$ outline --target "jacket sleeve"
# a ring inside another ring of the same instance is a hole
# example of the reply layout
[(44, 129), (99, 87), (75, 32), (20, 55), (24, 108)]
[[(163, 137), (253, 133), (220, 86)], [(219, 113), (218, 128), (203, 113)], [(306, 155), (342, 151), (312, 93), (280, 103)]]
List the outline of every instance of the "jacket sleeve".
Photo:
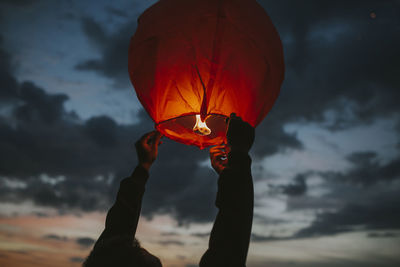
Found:
[(109, 238), (120, 236), (128, 237), (134, 239), (141, 210), (142, 200), (145, 189), (145, 185), (149, 176), (148, 171), (139, 165), (134, 171), (131, 176), (122, 180), (120, 186), (115, 203), (107, 213), (105, 228), (95, 245), (95, 247), (103, 241)]
[(254, 194), (253, 183), (251, 173), (251, 160), (248, 155), (237, 151), (232, 151), (228, 156), (228, 165), (220, 175), (218, 183), (218, 191), (216, 201), (216, 205), (219, 210), (211, 232), (208, 249), (203, 256), (200, 262), (200, 267), (245, 267), (252, 226), (254, 199)]

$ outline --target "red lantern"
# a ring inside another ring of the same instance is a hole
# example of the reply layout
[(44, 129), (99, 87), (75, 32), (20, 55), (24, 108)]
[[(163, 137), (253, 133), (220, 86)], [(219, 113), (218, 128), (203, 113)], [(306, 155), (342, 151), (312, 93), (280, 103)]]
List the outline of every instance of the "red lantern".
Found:
[(145, 11), (138, 20), (138, 27), (130, 43), (129, 58), (129, 74), (140, 101), (155, 123), (157, 129), (166, 136), (181, 143), (196, 145), (201, 148), (222, 143), (225, 139), (226, 124), (225, 119), (233, 112), (255, 127), (260, 123), (272, 107), (279, 93), (284, 74), (283, 50), (279, 36), (268, 16), (260, 5), (254, 0), (161, 0)]

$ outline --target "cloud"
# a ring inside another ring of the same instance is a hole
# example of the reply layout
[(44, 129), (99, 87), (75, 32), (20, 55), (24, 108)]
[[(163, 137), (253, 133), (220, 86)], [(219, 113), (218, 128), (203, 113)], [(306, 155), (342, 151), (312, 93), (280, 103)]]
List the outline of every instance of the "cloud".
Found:
[(75, 263), (81, 263), (86, 259), (79, 257), (71, 257), (69, 260), (70, 262)]
[(268, 156), (287, 151), (289, 149), (295, 150), (299, 150), (303, 149), (303, 145), (299, 139), (297, 138), (296, 134), (286, 132), (284, 129), (284, 124), (287, 122), (281, 118), (278, 113), (274, 108), (266, 118), (263, 123), (259, 125), (256, 129), (256, 136), (254, 144), (251, 151), (252, 155), (258, 158), (262, 158)]
[(87, 237), (76, 238), (76, 243), (82, 247), (87, 248), (91, 246), (95, 243), (95, 240), (91, 238)]
[(302, 173), (300, 174), (298, 174), (294, 177), (293, 182), (287, 185), (283, 185), (278, 187), (282, 190), (282, 193), (287, 195), (290, 196), (299, 196), (304, 195), (307, 191), (307, 186), (306, 179), (307, 175)]
[(309, 226), (299, 230), (297, 233), (290, 237), (294, 239), (334, 235), (347, 232), (359, 231), (400, 230), (400, 212), (399, 208), (400, 200), (398, 196), (400, 193), (399, 180), (400, 176), (399, 165), (399, 157), (395, 157), (389, 162), (382, 164), (378, 161), (376, 153), (372, 152), (355, 152), (346, 157), (352, 165), (346, 172), (308, 172), (308, 175), (319, 175), (325, 182), (322, 187), (328, 192), (319, 196), (305, 196), (293, 199), (288, 197), (287, 204), (288, 211), (293, 211), (301, 209), (305, 209), (318, 210), (315, 218)]
[(163, 143), (159, 150), (159, 157), (155, 163), (154, 169), (151, 172), (151, 176), (146, 189), (148, 193), (145, 194), (143, 202), (143, 211), (145, 215), (154, 210), (160, 213), (171, 214), (177, 219), (180, 224), (196, 221), (197, 222), (208, 222), (213, 220), (216, 213), (216, 209), (214, 204), (217, 187), (217, 176), (213, 170), (204, 167), (200, 167), (199, 162), (208, 158), (207, 151), (201, 151), (194, 147), (177, 144), (171, 141)]
[[(0, 49), (0, 83), (2, 87), (0, 91), (0, 101), (8, 101), (16, 97), (17, 90), (18, 84), (17, 86), (17, 81), (11, 72), (13, 69), (11, 58), (10, 54), (5, 51), (2, 49)], [(3, 42), (3, 38), (0, 34), (0, 44), (1, 46)]]
[(93, 139), (96, 144), (102, 147), (111, 147), (117, 144), (117, 135), (118, 127), (116, 122), (112, 119), (106, 116), (100, 116), (94, 117), (89, 119), (86, 123), (85, 127), (85, 131), (91, 139)]
[(68, 240), (68, 238), (64, 236), (60, 236), (55, 234), (50, 234), (43, 236), (43, 239), (54, 240), (58, 241), (62, 241), (64, 242)]
[(19, 88), (17, 98), (24, 103), (23, 104), (15, 108), (14, 113), (17, 120), (23, 121), (29, 123), (41, 122), (51, 124), (55, 122), (60, 120), (62, 116), (66, 113), (63, 107), (65, 101), (68, 100), (68, 96), (64, 94), (60, 94), (50, 95), (46, 94), (44, 90), (35, 86), (32, 82), (23, 82)]
[(163, 236), (178, 236), (181, 234), (174, 232), (164, 232), (160, 234)]
[(264, 242), (274, 241), (289, 240), (293, 238), (289, 237), (283, 237), (269, 236), (257, 235), (259, 234), (252, 233), (251, 236), (251, 242), (259, 243)]
[(200, 233), (200, 232), (198, 233), (193, 233), (190, 235), (195, 237), (202, 238), (207, 238), (211, 235), (210, 234), (209, 232), (205, 233)]
[(389, 183), (396, 179), (400, 179), (400, 156), (398, 156), (388, 162), (383, 164), (379, 161), (376, 153), (371, 151), (365, 152), (356, 152), (351, 154), (347, 156), (347, 160), (353, 164), (349, 171), (345, 172), (322, 172), (321, 175), (327, 179), (333, 180), (365, 186), (371, 186), (377, 183)]
[(175, 246), (182, 246), (186, 245), (181, 241), (177, 240), (165, 240), (163, 241), (159, 241), (159, 244), (164, 246), (168, 246), (172, 245)]
[(92, 45), (96, 47), (101, 48), (105, 46), (107, 41), (107, 35), (103, 28), (93, 19), (88, 17), (84, 17), (81, 21), (82, 28), (84, 32), (87, 36)]
[(120, 17), (127, 18), (128, 16), (128, 15), (124, 10), (116, 8), (111, 6), (107, 6), (106, 9), (111, 15), (119, 16)]
[(384, 233), (378, 232), (372, 232), (368, 233), (367, 237), (372, 238), (392, 238), (399, 237), (400, 235), (400, 233), (390, 232), (382, 232)]
[(310, 226), (300, 230), (293, 236), (297, 238), (314, 237), (329, 235), (333, 235), (341, 233), (360, 230), (360, 229), (369, 230), (400, 229), (400, 201), (398, 197), (399, 191), (397, 191), (378, 198), (371, 199), (363, 204), (354, 204), (350, 203), (336, 212), (325, 212), (318, 214), (316, 219)]
[[(397, 67), (396, 63), (400, 57), (400, 52), (394, 48), (400, 41), (394, 21), (400, 21), (395, 14), (398, 6), (386, 2), (366, 1), (361, 5), (357, 3), (346, 3), (346, 10), (343, 9), (343, 2), (334, 2), (324, 5), (316, 1), (294, 3), (287, 1), (276, 3), (261, 1), (271, 16), (283, 38), (286, 55), (287, 70), (286, 77), (275, 111), (279, 113), (277, 117), (284, 121), (297, 120), (302, 119), (319, 122), (332, 130), (339, 130), (351, 127), (361, 123), (369, 123), (376, 118), (399, 113), (399, 107), (394, 100), (399, 98), (399, 76), (395, 74)], [(376, 20), (372, 20), (369, 16), (372, 8), (378, 10), (385, 15)], [(327, 119), (325, 112), (332, 110), (334, 117)]]
[(116, 32), (111, 34), (107, 34), (99, 23), (91, 18), (83, 18), (81, 22), (83, 31), (92, 45), (100, 52), (100, 58), (92, 59), (87, 59), (79, 63), (74, 67), (78, 70), (87, 71), (94, 71), (114, 81), (115, 88), (124, 89), (131, 87), (128, 75), (128, 51), (130, 38), (134, 33), (137, 25), (136, 20), (130, 21), (124, 25)]

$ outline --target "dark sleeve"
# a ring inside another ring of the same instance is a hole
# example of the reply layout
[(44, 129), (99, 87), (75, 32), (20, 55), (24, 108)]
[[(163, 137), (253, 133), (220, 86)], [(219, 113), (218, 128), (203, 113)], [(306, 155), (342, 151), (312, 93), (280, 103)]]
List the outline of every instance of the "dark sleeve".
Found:
[(134, 238), (136, 231), (141, 209), (142, 200), (145, 189), (145, 185), (149, 176), (148, 171), (139, 165), (134, 171), (131, 176), (122, 180), (120, 186), (115, 203), (107, 213), (105, 228), (101, 235), (97, 241), (95, 247), (104, 240), (113, 237), (121, 236)]
[(211, 232), (208, 249), (203, 256), (200, 262), (200, 267), (223, 267), (227, 266), (232, 267), (245, 267), (250, 239), (253, 215), (254, 192), (251, 171), (251, 160), (249, 156), (241, 152), (231, 152), (228, 156), (228, 166), (220, 175), (218, 183), (218, 191), (216, 201), (216, 205), (219, 210)]

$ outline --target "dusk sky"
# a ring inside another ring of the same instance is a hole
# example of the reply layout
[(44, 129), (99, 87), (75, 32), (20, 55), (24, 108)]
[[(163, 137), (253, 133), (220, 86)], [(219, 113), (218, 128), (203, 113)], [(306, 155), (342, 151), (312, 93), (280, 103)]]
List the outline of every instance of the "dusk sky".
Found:
[[(284, 48), (286, 71), (281, 93), (272, 110), (256, 130), (256, 140), (251, 152), (253, 177), (255, 185), (255, 211), (252, 236), (247, 263), (247, 267), (353, 267), (400, 266), (400, 0), (343, 0), (333, 1), (259, 0), (279, 32)], [(130, 39), (136, 29), (138, 15), (157, 1), (153, 0), (57, 0), (0, 0), (0, 267), (80, 266), (103, 229), (106, 212), (112, 205), (121, 179), (129, 175), (136, 165), (134, 143), (143, 134), (154, 129), (154, 125), (139, 103), (128, 76), (128, 48)], [(177, 143), (165, 138), (147, 184), (137, 237), (145, 248), (159, 257), (165, 267), (196, 267), (206, 249), (210, 231), (217, 211), (214, 205), (218, 177), (210, 166), (208, 151)]]

